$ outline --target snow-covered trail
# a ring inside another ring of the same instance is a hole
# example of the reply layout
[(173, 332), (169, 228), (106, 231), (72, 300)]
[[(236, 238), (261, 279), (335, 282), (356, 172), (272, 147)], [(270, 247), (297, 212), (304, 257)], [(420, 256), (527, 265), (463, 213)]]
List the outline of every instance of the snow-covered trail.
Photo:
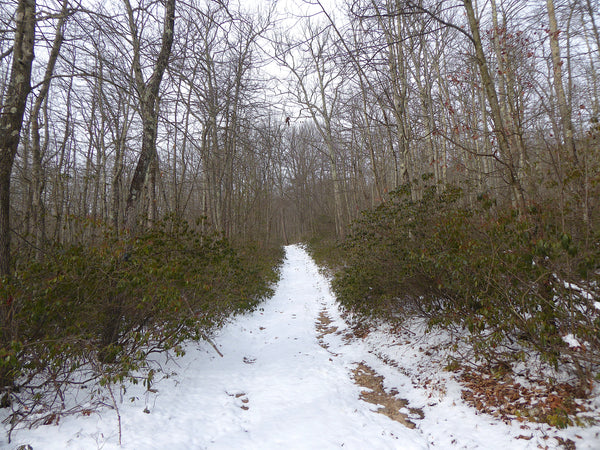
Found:
[[(480, 415), (460, 401), (460, 389), (451, 387), (438, 397), (412, 383), (400, 370), (382, 363), (375, 354), (381, 349), (393, 350), (399, 348), (385, 336), (378, 338), (376, 333), (366, 341), (356, 339), (350, 342), (344, 339), (345, 327), (327, 282), (307, 253), (300, 246), (289, 246), (275, 294), (255, 312), (236, 318), (213, 338), (222, 353), (221, 358), (207, 342), (188, 344), (185, 356), (165, 363), (165, 373), (177, 372), (153, 386), (157, 392), (147, 392), (141, 385), (127, 387), (117, 400), (122, 423), (122, 447), (118, 445), (117, 414), (108, 408), (97, 415), (64, 417), (59, 424), (14, 432), (11, 445), (0, 435), (0, 448), (16, 449), (20, 444), (29, 444), (34, 449), (233, 449), (385, 449), (468, 448), (495, 449), (537, 448), (539, 443), (552, 446), (550, 442), (538, 440), (540, 433), (528, 440), (514, 439), (524, 433), (517, 425), (507, 425)], [(385, 377), (386, 389), (397, 388), (399, 396), (409, 400), (409, 407), (421, 408), (425, 418), (411, 417), (417, 426), (411, 429), (376, 412), (377, 406), (360, 400), (361, 388), (352, 380), (352, 371), (358, 362), (364, 362)], [(339, 332), (325, 334), (315, 325), (325, 312)], [(408, 353), (394, 355), (395, 361), (411, 365), (412, 347)]]
[(122, 423), (122, 447), (118, 447), (118, 426), (115, 412), (106, 408), (101, 415), (66, 417), (56, 426), (43, 426), (33, 430), (21, 430), (14, 433), (11, 445), (0, 438), (0, 447), (15, 448), (22, 444), (29, 444), (35, 449), (90, 449), (94, 448), (155, 449), (323, 449), (334, 448), (367, 449), (423, 448), (423, 442), (418, 432), (412, 431), (380, 414), (373, 413), (374, 406), (359, 400), (361, 388), (353, 383), (346, 363), (319, 344), (316, 322), (322, 309), (337, 310), (327, 282), (306, 252), (298, 246), (286, 247), (286, 258), (274, 296), (253, 313), (236, 318), (219, 332), (214, 341), (222, 353), (222, 358), (206, 343), (188, 345), (185, 356), (174, 361), (179, 367), (169, 367), (178, 374), (154, 385), (156, 393), (145, 392), (140, 386), (128, 386), (119, 407)]
[[(214, 339), (224, 356), (219, 358), (209, 347), (210, 362), (204, 358), (192, 361), (181, 374), (180, 386), (163, 394), (179, 398), (164, 402), (172, 406), (166, 409), (160, 395), (143, 424), (136, 424), (135, 433), (147, 437), (143, 443), (139, 439), (133, 446), (137, 448), (165, 448), (164, 436), (169, 436), (169, 448), (261, 449), (276, 448), (320, 449), (345, 447), (350, 448), (398, 448), (398, 442), (392, 433), (398, 434), (405, 431), (401, 425), (390, 427), (389, 419), (371, 412), (368, 405), (358, 400), (360, 390), (352, 381), (344, 364), (319, 345), (315, 323), (321, 310), (334, 304), (326, 282), (306, 253), (298, 247), (289, 247), (275, 296), (253, 314), (239, 318)], [(124, 445), (131, 445), (129, 424), (124, 424)], [(157, 445), (156, 429), (161, 429), (161, 444)], [(162, 393), (167, 386), (158, 385)]]
[[(195, 408), (199, 411), (195, 417), (169, 417), (169, 421), (165, 423), (172, 432), (181, 436), (180, 448), (203, 447), (228, 449), (305, 448), (383, 448), (398, 448), (397, 437), (407, 430), (399, 424), (391, 424), (389, 419), (371, 412), (372, 406), (358, 400), (360, 389), (350, 379), (346, 365), (319, 344), (315, 325), (320, 311), (335, 308), (327, 282), (319, 273), (317, 267), (300, 247), (288, 247), (286, 260), (282, 268), (281, 279), (273, 298), (254, 314), (241, 318), (229, 327), (216, 339), (224, 357), (213, 357), (210, 363), (200, 368), (202, 375), (189, 373), (201, 385), (187, 390), (182, 409)], [(196, 437), (184, 436), (178, 430), (197, 429)], [(411, 448), (412, 439), (404, 439), (407, 448)]]

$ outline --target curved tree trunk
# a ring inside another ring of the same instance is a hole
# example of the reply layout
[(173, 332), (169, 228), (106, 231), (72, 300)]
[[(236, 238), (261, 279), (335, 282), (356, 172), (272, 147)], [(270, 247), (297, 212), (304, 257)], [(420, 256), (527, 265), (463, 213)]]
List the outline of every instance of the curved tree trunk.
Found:
[(135, 230), (138, 220), (138, 208), (143, 189), (149, 177), (153, 161), (156, 157), (156, 144), (158, 120), (158, 94), (163, 75), (168, 63), (174, 36), (175, 10), (176, 0), (167, 0), (166, 3), (161, 46), (153, 72), (148, 81), (144, 81), (141, 63), (140, 46), (138, 31), (134, 20), (132, 7), (129, 0), (124, 0), (129, 19), (129, 23), (133, 46), (133, 70), (140, 103), (140, 112), (143, 125), (142, 146), (138, 160), (131, 182), (124, 215), (125, 228), (131, 232)]
[[(55, 36), (46, 68), (43, 81), (38, 95), (32, 108), (30, 121), (31, 125), (32, 174), (33, 181), (32, 214), (33, 224), (35, 231), (36, 254), (39, 260), (42, 256), (42, 249), (45, 239), (45, 211), (42, 198), (45, 185), (45, 176), (42, 162), (44, 154), (41, 144), (39, 114), (47, 98), (56, 62), (58, 58), (63, 41), (63, 33), (62, 31), (67, 15), (68, 0), (63, 1), (61, 14), (57, 23)], [(46, 126), (48, 121), (45, 120)]]

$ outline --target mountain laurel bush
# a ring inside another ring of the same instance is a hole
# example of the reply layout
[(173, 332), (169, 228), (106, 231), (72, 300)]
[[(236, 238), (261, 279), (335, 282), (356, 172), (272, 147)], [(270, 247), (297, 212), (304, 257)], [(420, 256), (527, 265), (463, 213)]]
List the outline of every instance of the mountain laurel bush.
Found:
[(206, 338), (231, 315), (254, 308), (260, 300), (271, 293), (271, 284), (278, 278), (276, 269), (282, 258), (282, 249), (266, 249), (248, 245), (235, 247), (218, 235), (197, 232), (186, 222), (167, 218), (145, 234), (126, 240), (107, 233), (98, 245), (81, 244), (51, 248), (43, 260), (22, 262), (15, 276), (0, 283), (0, 379), (4, 406), (13, 405), (13, 421), (32, 414), (45, 414), (60, 408), (65, 389), (84, 380), (98, 380), (104, 385), (129, 379), (137, 380), (155, 372), (148, 364), (149, 355), (156, 352), (182, 352), (182, 342)]
[[(448, 187), (441, 192), (434, 186), (426, 187), (420, 200), (411, 199), (409, 186), (404, 186), (392, 193), (390, 200), (367, 212), (356, 222), (344, 245), (345, 265), (335, 276), (332, 286), (341, 304), (347, 308), (366, 315), (401, 320), (411, 314), (422, 314), (428, 318), (430, 325), (461, 328), (467, 333), (478, 358), (493, 363), (519, 361), (532, 349), (551, 365), (569, 370), (583, 385), (598, 372), (600, 364), (600, 311), (597, 304), (600, 260), (599, 230), (594, 230), (592, 240), (587, 233), (572, 234), (559, 222), (553, 205), (531, 205), (525, 215), (507, 207), (501, 209), (488, 196), (481, 196), (475, 201), (467, 202), (460, 188)], [(563, 338), (570, 334), (581, 344), (580, 348), (568, 345)]]

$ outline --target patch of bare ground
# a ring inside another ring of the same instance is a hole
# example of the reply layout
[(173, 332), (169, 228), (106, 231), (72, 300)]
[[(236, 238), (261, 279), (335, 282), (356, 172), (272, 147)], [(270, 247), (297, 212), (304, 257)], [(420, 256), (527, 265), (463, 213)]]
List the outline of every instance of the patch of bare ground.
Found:
[(325, 308), (320, 313), (315, 324), (317, 332), (318, 332), (317, 337), (319, 341), (319, 345), (325, 349), (327, 349), (332, 355), (336, 356), (338, 355), (328, 350), (328, 344), (323, 340), (326, 335), (334, 333), (338, 331), (337, 327), (331, 325), (332, 321)]
[[(361, 361), (353, 371), (353, 382), (366, 389), (361, 392), (360, 397), (362, 400), (379, 406), (376, 412), (383, 414), (391, 419), (400, 423), (411, 429), (416, 427), (415, 423), (408, 419), (409, 417), (423, 419), (425, 415), (421, 409), (413, 408), (408, 408), (408, 401), (397, 397), (398, 393), (396, 389), (386, 391), (383, 384), (384, 377), (380, 375), (372, 368)], [(328, 345), (322, 340), (325, 336), (336, 332), (340, 333), (337, 327), (331, 325), (332, 321), (325, 308), (319, 314), (316, 324), (319, 342), (322, 347), (327, 349)], [(363, 339), (369, 334), (369, 327), (365, 327), (355, 326), (343, 336), (343, 340), (347, 342), (353, 339)], [(401, 412), (402, 409), (408, 410), (409, 414)]]
[(326, 309), (322, 309), (317, 319), (316, 328), (319, 333), (317, 337), (321, 340), (326, 334), (331, 334), (337, 331), (339, 329), (335, 326), (331, 326), (332, 320), (328, 314)]
[(412, 417), (417, 416), (421, 419), (424, 417), (423, 410), (415, 408), (408, 408), (408, 401), (397, 397), (398, 391), (394, 389), (386, 391), (383, 384), (384, 377), (363, 362), (361, 362), (353, 371), (353, 378), (356, 384), (366, 389), (361, 392), (360, 397), (362, 400), (379, 406), (377, 412), (386, 416), (398, 422), (411, 429), (416, 427), (415, 423), (409, 420), (409, 414), (399, 411), (403, 409), (408, 409)]

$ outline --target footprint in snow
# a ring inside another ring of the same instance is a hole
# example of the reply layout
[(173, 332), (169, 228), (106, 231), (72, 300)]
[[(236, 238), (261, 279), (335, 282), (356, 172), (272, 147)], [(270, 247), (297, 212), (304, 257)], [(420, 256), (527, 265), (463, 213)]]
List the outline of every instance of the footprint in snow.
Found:
[(226, 392), (228, 396), (234, 397), (236, 400), (236, 404), (243, 410), (249, 410), (249, 405), (248, 407), (249, 400), (246, 393), (244, 392), (232, 393)]

